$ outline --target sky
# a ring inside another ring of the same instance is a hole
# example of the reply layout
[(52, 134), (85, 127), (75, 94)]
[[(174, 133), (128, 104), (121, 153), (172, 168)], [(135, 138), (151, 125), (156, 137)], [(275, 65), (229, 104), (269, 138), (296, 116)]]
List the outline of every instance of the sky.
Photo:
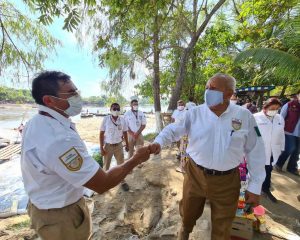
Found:
[[(97, 63), (97, 56), (92, 54), (92, 44), (89, 43), (82, 47), (79, 46), (76, 39), (75, 34), (62, 29), (64, 18), (55, 18), (53, 23), (46, 27), (52, 36), (61, 41), (62, 46), (56, 46), (56, 53), (51, 54), (50, 58), (44, 62), (44, 66), (45, 70), (56, 70), (64, 72), (70, 76), (77, 87), (80, 90), (83, 97), (98, 96), (106, 93), (101, 90), (100, 85), (102, 81), (109, 79), (108, 69), (99, 67)], [(40, 14), (33, 15), (24, 4), (22, 0), (11, 0), (12, 3), (15, 4), (20, 11), (28, 15), (35, 21)], [(127, 81), (125, 85), (122, 89), (122, 94), (127, 98), (133, 95), (132, 88), (133, 86), (142, 80), (141, 78), (134, 82)], [(28, 83), (24, 83), (14, 87), (22, 88), (26, 86), (28, 88)], [(145, 76), (144, 70), (138, 75)], [(6, 83), (6, 85), (10, 85), (10, 83)]]

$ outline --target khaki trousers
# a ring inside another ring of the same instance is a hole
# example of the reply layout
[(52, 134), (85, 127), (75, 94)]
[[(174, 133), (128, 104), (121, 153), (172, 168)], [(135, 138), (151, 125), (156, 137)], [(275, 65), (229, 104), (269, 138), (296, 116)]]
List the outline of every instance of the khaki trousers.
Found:
[(91, 217), (87, 206), (83, 197), (80, 200), (68, 206), (61, 208), (57, 209), (53, 209), (43, 210), (36, 207), (31, 203), (29, 203), (28, 208), (28, 213), (30, 217), (31, 221), (31, 228), (35, 229), (37, 233), (42, 240), (85, 240), (90, 239), (92, 232)]
[(129, 151), (128, 155), (130, 159), (133, 155), (135, 146), (136, 147), (139, 147), (144, 145), (144, 138), (142, 134), (139, 135), (137, 139), (134, 139), (129, 133), (128, 138), (129, 147)]
[(116, 144), (105, 144), (104, 149), (106, 151), (106, 155), (104, 155), (104, 165), (103, 167), (105, 171), (109, 170), (111, 162), (112, 157), (114, 156), (116, 159), (118, 165), (124, 163), (124, 159), (123, 146), (121, 141), (120, 143)]
[(212, 225), (211, 240), (229, 240), (232, 222), (235, 216), (239, 196), (240, 186), (240, 178), (238, 169), (227, 175), (218, 176), (212, 175), (208, 175), (196, 165), (192, 159), (188, 159), (186, 167), (186, 174), (184, 175), (183, 192), (183, 197), (179, 205), (180, 214), (182, 219), (182, 229), (187, 233), (191, 233), (198, 218), (202, 215), (204, 208), (206, 199), (209, 199), (211, 208), (211, 217)]

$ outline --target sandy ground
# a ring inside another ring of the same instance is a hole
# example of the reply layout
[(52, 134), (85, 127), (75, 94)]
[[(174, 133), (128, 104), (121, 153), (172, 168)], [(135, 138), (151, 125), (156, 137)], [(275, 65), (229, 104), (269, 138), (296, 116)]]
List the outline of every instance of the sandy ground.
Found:
[[(96, 194), (93, 198), (94, 202), (94, 210), (92, 214), (93, 224), (92, 240), (105, 239), (126, 239), (130, 240), (141, 239), (156, 239), (175, 240), (180, 224), (180, 217), (178, 209), (178, 204), (181, 199), (183, 176), (175, 170), (179, 163), (175, 160), (176, 148), (165, 148), (159, 156), (152, 156), (150, 160), (144, 164), (142, 168), (136, 168), (126, 179), (130, 187), (130, 192), (123, 192), (119, 186), (101, 195)], [(297, 199), (297, 195), (300, 194), (300, 179), (289, 174), (280, 174), (273, 172), (272, 178), (273, 184), (272, 186), (274, 195), (280, 200), (277, 204), (273, 203), (264, 197), (261, 200), (262, 204), (267, 210), (267, 225), (268, 233), (264, 234), (259, 233), (255, 233), (253, 239), (261, 240), (282, 239), (295, 240), (300, 238), (300, 204)], [(29, 223), (27, 215), (0, 220), (0, 240), (17, 239), (37, 239), (33, 231), (29, 229)], [(98, 134), (101, 118), (81, 119), (77, 126), (78, 131), (84, 140), (90, 142), (98, 143)], [(209, 240), (211, 227), (209, 204), (206, 204), (205, 210), (203, 216), (199, 219), (190, 239), (195, 240)]]

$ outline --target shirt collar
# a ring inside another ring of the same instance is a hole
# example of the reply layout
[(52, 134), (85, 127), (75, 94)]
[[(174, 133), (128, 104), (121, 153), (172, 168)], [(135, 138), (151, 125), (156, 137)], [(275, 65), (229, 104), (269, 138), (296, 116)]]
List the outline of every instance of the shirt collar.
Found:
[(54, 118), (60, 122), (60, 123), (69, 128), (72, 126), (73, 128), (74, 123), (72, 123), (71, 119), (65, 117), (56, 111), (52, 109), (42, 105), (38, 105), (38, 107), (39, 111), (43, 111), (48, 113), (49, 114)]
[(212, 111), (210, 109), (207, 105), (208, 104), (204, 103), (205, 107), (210, 114), (218, 118), (222, 117), (223, 115), (230, 112), (231, 110), (235, 105), (236, 104), (229, 103), (229, 104), (226, 110), (219, 116), (218, 116)]

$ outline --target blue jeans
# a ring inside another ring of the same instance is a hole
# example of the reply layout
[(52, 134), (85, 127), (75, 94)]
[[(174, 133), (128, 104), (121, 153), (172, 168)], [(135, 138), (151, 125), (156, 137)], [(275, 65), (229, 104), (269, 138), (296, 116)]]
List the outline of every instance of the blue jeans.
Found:
[(294, 172), (298, 170), (297, 167), (297, 162), (299, 159), (299, 137), (294, 136), (285, 134), (285, 149), (280, 156), (276, 164), (278, 167), (282, 168), (289, 156), (290, 158), (287, 167), (287, 171), (292, 172)]

